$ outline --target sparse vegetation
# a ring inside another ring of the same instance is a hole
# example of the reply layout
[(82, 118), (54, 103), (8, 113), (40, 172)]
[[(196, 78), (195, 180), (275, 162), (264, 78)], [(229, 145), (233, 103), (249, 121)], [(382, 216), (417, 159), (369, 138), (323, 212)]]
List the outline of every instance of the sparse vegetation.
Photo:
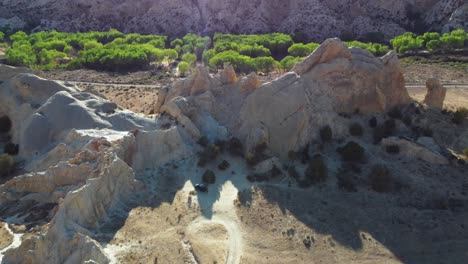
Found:
[(216, 176), (214, 172), (210, 170), (209, 170), (205, 171), (205, 172), (202, 177), (202, 181), (207, 184), (214, 184), (216, 181)]
[(373, 166), (369, 175), (370, 184), (372, 189), (377, 192), (386, 192), (391, 191), (392, 187), (393, 187), (394, 181), (392, 177), (389, 168), (384, 165), (382, 165), (378, 164), (380, 165), (375, 165)]
[(360, 162), (364, 160), (365, 151), (364, 148), (357, 143), (353, 141), (349, 142), (344, 146), (337, 149), (337, 151), (345, 162)]
[(468, 157), (468, 148), (465, 148), (464, 150), (464, 154), (467, 159)]
[(15, 165), (14, 159), (9, 155), (7, 154), (1, 154), (0, 157), (0, 177), (8, 176), (13, 170)]

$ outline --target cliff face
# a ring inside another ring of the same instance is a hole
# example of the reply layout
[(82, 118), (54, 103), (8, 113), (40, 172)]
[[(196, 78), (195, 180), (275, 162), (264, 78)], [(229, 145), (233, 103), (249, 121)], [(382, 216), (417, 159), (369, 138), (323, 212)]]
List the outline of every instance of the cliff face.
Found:
[(259, 33), (277, 31), (289, 33), (298, 32), (304, 33), (310, 38), (317, 41), (333, 36), (350, 35), (360, 38), (369, 32), (382, 31), (387, 39), (395, 35), (409, 30), (426, 29), (442, 29), (456, 10), (465, 5), (463, 0), (377, 0), (373, 1), (361, 0), (207, 0), (42, 0), (35, 1), (22, 0), (0, 0), (0, 23), (22, 26), (26, 25), (37, 30), (54, 28), (63, 31), (116, 29), (144, 33), (163, 33), (169, 35), (182, 35), (188, 32), (210, 33), (217, 32), (242, 33)]

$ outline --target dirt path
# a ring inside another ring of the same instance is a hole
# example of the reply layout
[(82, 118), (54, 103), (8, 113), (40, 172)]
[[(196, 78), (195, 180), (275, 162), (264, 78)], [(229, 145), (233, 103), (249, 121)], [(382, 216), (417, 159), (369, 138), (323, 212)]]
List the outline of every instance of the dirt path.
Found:
[(13, 233), (12, 231), (6, 223), (1, 223), (2, 229), (0, 233), (1, 238), (0, 239), (4, 240), (5, 244), (0, 243), (1, 247), (0, 254), (0, 263), (1, 263), (5, 252), (10, 249), (20, 246), (21, 242), (21, 238), (23, 234)]
[[(218, 200), (214, 203), (212, 208), (209, 207), (207, 203), (200, 202), (200, 209), (205, 213), (212, 214), (210, 219), (204, 214), (198, 218), (192, 223), (193, 225), (208, 224), (218, 224), (224, 226), (228, 234), (227, 251), (225, 264), (239, 264), (241, 258), (243, 245), (242, 234), (238, 222), (239, 221), (234, 206), (234, 201), (237, 197), (238, 189), (229, 180), (220, 187)], [(216, 199), (215, 195), (217, 195), (216, 191), (211, 191), (203, 195), (206, 197), (200, 197), (200, 199), (209, 200)], [(207, 212), (212, 209), (212, 212)]]

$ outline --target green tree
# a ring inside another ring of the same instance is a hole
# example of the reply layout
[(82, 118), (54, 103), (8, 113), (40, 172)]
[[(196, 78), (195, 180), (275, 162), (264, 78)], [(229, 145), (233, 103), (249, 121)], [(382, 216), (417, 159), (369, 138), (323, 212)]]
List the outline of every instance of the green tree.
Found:
[(303, 58), (290, 56), (286, 56), (280, 63), (283, 69), (285, 70), (289, 70), (297, 63), (303, 60)]
[(178, 68), (179, 73), (181, 76), (185, 76), (189, 71), (190, 70), (190, 66), (187, 62), (183, 61), (179, 63)]
[(202, 61), (204, 64), (208, 66), (211, 59), (212, 58), (216, 55), (216, 53), (214, 49), (210, 49), (205, 51), (204, 51), (202, 55)]
[(19, 31), (14, 34), (10, 36), (10, 40), (13, 42), (25, 40), (27, 40), (28, 36), (25, 32), (21, 31)]
[(197, 56), (193, 54), (189, 53), (187, 53), (182, 56), (182, 61), (183, 61), (189, 64), (189, 65), (193, 65), (196, 61), (197, 60)]
[(427, 42), (426, 47), (429, 51), (433, 51), (437, 49), (441, 46), (441, 41), (439, 40), (431, 40)]

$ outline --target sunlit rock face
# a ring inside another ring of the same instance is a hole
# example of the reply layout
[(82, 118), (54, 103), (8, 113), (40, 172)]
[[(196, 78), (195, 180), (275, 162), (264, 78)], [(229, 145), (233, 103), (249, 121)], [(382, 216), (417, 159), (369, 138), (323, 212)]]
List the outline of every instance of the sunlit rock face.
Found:
[(67, 31), (116, 28), (127, 32), (160, 33), (171, 35), (182, 35), (189, 32), (211, 33), (215, 32), (236, 33), (257, 33), (277, 31), (288, 33), (299, 32), (316, 41), (323, 41), (326, 37), (345, 36), (363, 37), (370, 32), (382, 32), (387, 39), (397, 34), (416, 30), (422, 26), (434, 29), (448, 28), (453, 25), (459, 25), (460, 9), (464, 0), (425, 0), (415, 1), (405, 0), (389, 1), (341, 0), (337, 1), (303, 0), (286, 1), (276, 0), (235, 1), (231, 0), (161, 0), (157, 1), (143, 0), (130, 1), (64, 0), (55, 1), (49, 0), (36, 1), (18, 0), (2, 0), (0, 4), (0, 23), (20, 27), (27, 25), (37, 30), (54, 28)]

